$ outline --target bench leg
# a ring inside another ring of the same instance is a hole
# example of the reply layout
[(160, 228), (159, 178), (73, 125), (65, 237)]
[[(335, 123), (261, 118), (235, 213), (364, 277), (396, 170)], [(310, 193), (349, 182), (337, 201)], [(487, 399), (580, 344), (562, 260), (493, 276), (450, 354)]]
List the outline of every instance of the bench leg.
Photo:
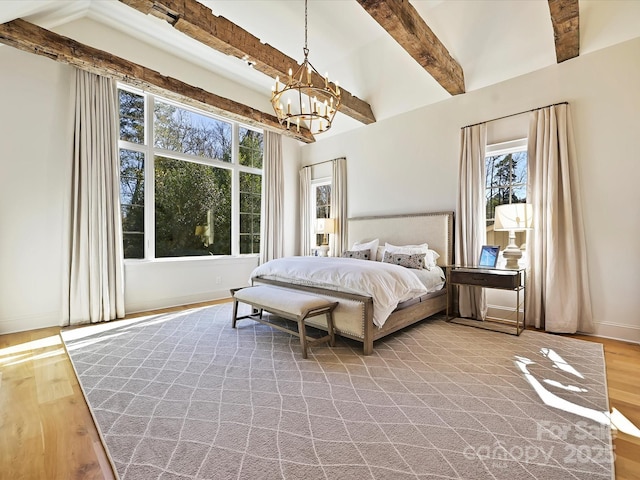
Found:
[(327, 321), (328, 333), (330, 338), (329, 345), (332, 347), (336, 346), (335, 345), (335, 338), (334, 325), (332, 312), (330, 312), (326, 314)]
[(304, 319), (303, 317), (302, 319), (298, 320), (298, 330), (302, 352), (302, 356), (305, 360), (306, 359), (308, 358), (307, 351), (307, 342), (306, 331)]
[(238, 305), (238, 301), (234, 298), (233, 310), (232, 319), (232, 328), (236, 328), (237, 317)]

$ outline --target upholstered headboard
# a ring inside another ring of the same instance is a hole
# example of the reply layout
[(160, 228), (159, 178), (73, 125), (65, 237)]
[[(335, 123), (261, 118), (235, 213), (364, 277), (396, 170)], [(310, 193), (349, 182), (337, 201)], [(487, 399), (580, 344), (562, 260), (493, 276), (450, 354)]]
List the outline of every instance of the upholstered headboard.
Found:
[(440, 257), (437, 262), (441, 266), (453, 264), (453, 230), (454, 212), (437, 212), (433, 213), (356, 217), (348, 219), (348, 241), (349, 247), (355, 242), (369, 241), (378, 238), (382, 247), (386, 242), (397, 245), (429, 243), (429, 248), (439, 253)]

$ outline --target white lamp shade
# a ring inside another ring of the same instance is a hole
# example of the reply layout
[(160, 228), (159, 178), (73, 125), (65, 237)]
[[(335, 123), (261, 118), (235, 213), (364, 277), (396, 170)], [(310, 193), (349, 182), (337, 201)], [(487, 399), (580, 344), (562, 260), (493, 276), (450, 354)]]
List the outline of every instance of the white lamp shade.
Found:
[(513, 204), (507, 204), (496, 206), (495, 211), (495, 217), (494, 230), (499, 231), (520, 231), (527, 230), (532, 228), (532, 204), (518, 203)]
[(316, 224), (315, 233), (320, 234), (331, 234), (335, 233), (335, 219), (329, 218), (320, 218), (316, 220)]

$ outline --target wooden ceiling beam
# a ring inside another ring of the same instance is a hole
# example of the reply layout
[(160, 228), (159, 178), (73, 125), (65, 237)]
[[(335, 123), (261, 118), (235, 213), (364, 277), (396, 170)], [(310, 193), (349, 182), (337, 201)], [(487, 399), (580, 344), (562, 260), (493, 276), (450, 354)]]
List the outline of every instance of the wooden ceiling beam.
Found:
[(578, 56), (580, 47), (579, 18), (579, 0), (548, 0), (548, 3), (553, 27), (557, 64)]
[(451, 56), (446, 48), (432, 31), (408, 0), (358, 0), (359, 4), (405, 49), (444, 89), (452, 95), (465, 93), (464, 76), (463, 70), (456, 60)]
[(288, 130), (281, 125), (276, 117), (232, 100), (219, 96), (171, 77), (165, 76), (156, 71), (95, 48), (85, 45), (67, 37), (62, 36), (21, 19), (17, 19), (0, 25), (0, 42), (24, 51), (36, 54), (95, 73), (122, 81), (145, 90), (185, 104), (251, 125), (275, 131), (307, 143), (313, 143), (315, 139), (309, 130), (301, 128), (299, 134), (295, 129)]
[[(216, 16), (209, 8), (195, 0), (118, 0), (145, 14), (153, 15), (166, 21), (179, 31), (212, 48), (228, 55), (252, 62), (253, 68), (275, 79), (278, 75), (282, 79), (287, 78), (290, 67), (295, 73), (299, 65), (295, 60), (269, 45), (263, 43), (256, 37), (232, 22), (221, 16)], [(353, 95), (341, 86), (341, 101), (340, 112), (365, 124), (370, 124), (376, 121), (370, 105), (366, 102)], [(311, 79), (315, 84), (324, 85), (324, 78), (314, 73)]]

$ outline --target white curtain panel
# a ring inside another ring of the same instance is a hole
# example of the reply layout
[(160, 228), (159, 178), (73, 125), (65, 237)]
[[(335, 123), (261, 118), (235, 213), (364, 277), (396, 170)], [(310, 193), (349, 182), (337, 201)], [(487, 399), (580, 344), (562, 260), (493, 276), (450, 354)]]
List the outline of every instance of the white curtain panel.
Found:
[(68, 317), (63, 320), (65, 324), (93, 323), (124, 317), (124, 279), (122, 233), (119, 196), (120, 190), (118, 140), (119, 136), (117, 87), (113, 80), (80, 70), (76, 70), (75, 85), (75, 118), (74, 155), (72, 169), (71, 210), (71, 223), (68, 288)]
[[(460, 149), (459, 178), (456, 226), (455, 230), (456, 246), (455, 251), (456, 263), (460, 265), (477, 266), (482, 245), (486, 243), (485, 182), (485, 163), (486, 123), (463, 128), (461, 132)], [(487, 312), (487, 305), (486, 296), (483, 289), (478, 287), (459, 286), (459, 310), (460, 316), (484, 320)]]
[(311, 168), (302, 168), (299, 173), (300, 177), (300, 254), (304, 256), (311, 255), (311, 239), (310, 234), (312, 226), (311, 211), (311, 172)]
[(348, 249), (347, 242), (347, 185), (346, 158), (338, 158), (333, 161), (332, 168), (332, 179), (331, 198), (330, 200), (332, 211), (331, 217), (335, 219), (336, 225), (336, 233), (330, 236), (331, 240), (330, 249), (333, 256), (340, 257), (345, 250)]
[(526, 293), (527, 303), (527, 324), (556, 333), (594, 332), (587, 267), (586, 250), (575, 145), (569, 105), (563, 104), (540, 109), (531, 113), (528, 146), (529, 201), (533, 206), (533, 230), (530, 234), (529, 250), (530, 264)]
[(264, 263), (272, 259), (281, 258), (284, 254), (284, 236), (283, 213), (284, 178), (282, 154), (282, 136), (274, 132), (265, 131), (263, 178), (262, 184), (263, 192), (263, 200), (261, 220), (261, 229), (260, 262)]

